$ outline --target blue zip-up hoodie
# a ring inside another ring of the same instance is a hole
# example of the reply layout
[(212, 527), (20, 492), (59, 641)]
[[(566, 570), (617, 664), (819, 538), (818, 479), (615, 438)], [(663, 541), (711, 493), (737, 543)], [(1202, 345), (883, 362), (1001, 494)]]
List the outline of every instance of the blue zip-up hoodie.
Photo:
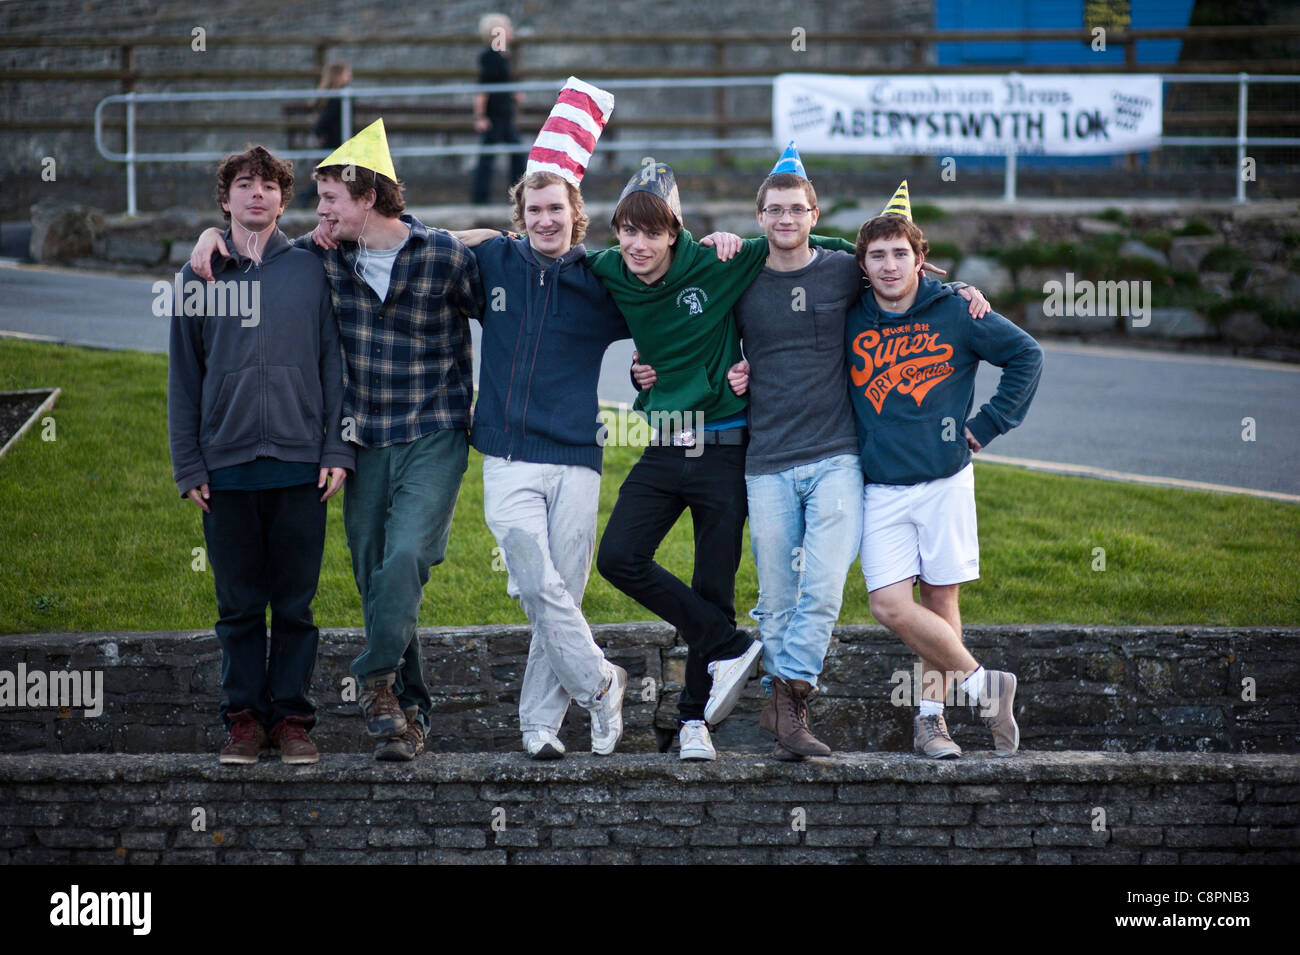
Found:
[[(864, 474), (869, 483), (914, 484), (949, 476), (964, 468), (972, 456), (963, 433), (967, 427), (983, 447), (1022, 422), (1039, 383), (1043, 352), (1033, 338), (996, 312), (972, 322), (966, 302), (939, 282), (923, 277), (913, 306), (899, 317), (885, 315), (870, 292), (848, 311), (846, 330), (851, 392)], [(972, 418), (975, 376), (981, 359), (1004, 368), (996, 394)]]
[(586, 250), (580, 243), (546, 267), (542, 265), (525, 239), (492, 239), (475, 248), (486, 306), (483, 314), (479, 389), (470, 443), (483, 454), (538, 463), (586, 466), (600, 473), (603, 449), (597, 441), (599, 427), (597, 389), (603, 355), (609, 343), (632, 336), (613, 299), (585, 264)]

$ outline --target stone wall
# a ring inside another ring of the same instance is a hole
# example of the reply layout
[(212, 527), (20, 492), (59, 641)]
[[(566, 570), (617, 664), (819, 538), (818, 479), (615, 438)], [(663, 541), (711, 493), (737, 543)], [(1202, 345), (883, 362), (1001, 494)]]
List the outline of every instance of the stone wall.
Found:
[(409, 765), (380, 764), (361, 756), (329, 756), (313, 767), (221, 767), (209, 756), (0, 756), (0, 862), (41, 864), (454, 863), (537, 864), (674, 863), (1069, 863), (1174, 864), (1295, 863), (1300, 861), (1300, 757), (1258, 755), (1041, 753), (934, 763), (902, 755), (854, 755), (794, 765), (738, 756), (690, 766), (662, 756), (571, 757), (554, 764), (532, 763), (521, 754), (425, 757)]
[[(1094, 627), (1036, 625), (965, 628), (965, 640), (981, 661), (1020, 675), (1017, 711), (1025, 750), (1043, 751), (1295, 753), (1300, 732), (1300, 708), (1293, 689), (1300, 684), (1300, 630), (1292, 628)], [(4, 671), (102, 671), (104, 692), (103, 714), (91, 719), (78, 709), (0, 707), (0, 751), (66, 753), (215, 753), (225, 735), (215, 714), (220, 697), (220, 646), (211, 631), (187, 632), (4, 636)], [(422, 629), (422, 650), (434, 700), (429, 749), (442, 753), (518, 751), (517, 701), (530, 634), (524, 626)], [(820, 690), (810, 701), (813, 724), (836, 751), (909, 751), (913, 710), (910, 704), (914, 660), (898, 640), (880, 626), (845, 626), (835, 630)], [(675, 739), (675, 704), (684, 673), (685, 650), (665, 624), (596, 625), (594, 636), (629, 674), (622, 753), (653, 753)], [(345, 697), (349, 663), (364, 645), (361, 632), (346, 630), (324, 630), (312, 689), (321, 719), (313, 735), (326, 754), (370, 752), (355, 704)], [(758, 680), (752, 681), (733, 716), (714, 735), (719, 751), (767, 752), (772, 744), (757, 729), (757, 714), (764, 701)], [(954, 707), (947, 720), (957, 742), (971, 751), (989, 749), (987, 732), (965, 707)], [(587, 713), (574, 706), (561, 737), (574, 753), (590, 749)]]

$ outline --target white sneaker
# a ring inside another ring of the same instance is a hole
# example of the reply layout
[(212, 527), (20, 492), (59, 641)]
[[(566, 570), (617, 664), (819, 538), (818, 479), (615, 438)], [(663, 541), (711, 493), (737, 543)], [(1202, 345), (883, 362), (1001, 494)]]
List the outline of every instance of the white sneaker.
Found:
[(680, 759), (684, 761), (691, 760), (711, 761), (716, 759), (716, 752), (711, 742), (709, 731), (705, 721), (696, 720), (686, 722), (682, 725), (679, 736), (680, 752)]
[(759, 656), (763, 653), (761, 640), (754, 640), (743, 654), (739, 657), (715, 661), (708, 664), (708, 671), (713, 679), (704, 715), (705, 722), (715, 727), (723, 721), (734, 708)]
[(548, 731), (525, 731), (523, 735), (524, 747), (532, 759), (541, 760), (560, 759), (565, 753), (565, 747), (557, 737)]
[(627, 679), (627, 672), (621, 667), (611, 664), (612, 675), (610, 685), (601, 698), (594, 702), (589, 709), (591, 720), (592, 753), (599, 755), (609, 755), (613, 753), (621, 737), (623, 730), (622, 706)]

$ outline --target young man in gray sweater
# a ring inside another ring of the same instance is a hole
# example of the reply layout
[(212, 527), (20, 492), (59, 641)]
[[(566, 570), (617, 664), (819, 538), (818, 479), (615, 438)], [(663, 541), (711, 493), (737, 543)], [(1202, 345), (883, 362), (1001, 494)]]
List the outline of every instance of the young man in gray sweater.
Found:
[[(844, 333), (846, 312), (864, 293), (863, 275), (852, 253), (809, 246), (809, 236), (818, 219), (817, 197), (792, 142), (756, 195), (757, 218), (770, 246), (766, 265), (736, 306), (746, 359), (730, 375), (734, 389), (749, 392), (751, 440), (745, 461), (750, 533), (759, 583), (759, 600), (752, 614), (758, 622), (764, 647), (764, 684), (772, 696), (760, 715), (760, 728), (776, 738), (774, 757), (789, 760), (830, 754), (831, 749), (814, 735), (808, 724), (808, 698), (817, 686), (833, 628), (839, 614), (847, 572), (858, 552), (863, 515), (863, 482), (845, 358)], [(978, 299), (970, 314), (982, 314), (988, 304), (971, 289), (963, 297)]]
[[(862, 291), (862, 276), (850, 253), (811, 248), (807, 239), (818, 218), (816, 193), (796, 155), (779, 163), (757, 194), (757, 217), (770, 245), (766, 265), (736, 306), (748, 366), (751, 442), (745, 459), (750, 534), (759, 581), (759, 599), (754, 611), (764, 646), (764, 685), (772, 695), (760, 715), (760, 728), (777, 739), (774, 756), (783, 759), (830, 755), (831, 749), (809, 729), (807, 699), (815, 688), (842, 600), (845, 577), (854, 559), (862, 518), (862, 480), (843, 356), (843, 316)], [(733, 383), (742, 388), (742, 373), (732, 372)]]

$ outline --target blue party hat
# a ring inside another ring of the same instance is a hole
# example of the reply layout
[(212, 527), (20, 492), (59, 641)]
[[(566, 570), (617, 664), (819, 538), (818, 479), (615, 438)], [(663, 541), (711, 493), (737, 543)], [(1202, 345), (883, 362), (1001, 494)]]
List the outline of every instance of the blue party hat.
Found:
[(793, 140), (792, 139), (769, 174), (790, 173), (807, 179), (808, 177)]

